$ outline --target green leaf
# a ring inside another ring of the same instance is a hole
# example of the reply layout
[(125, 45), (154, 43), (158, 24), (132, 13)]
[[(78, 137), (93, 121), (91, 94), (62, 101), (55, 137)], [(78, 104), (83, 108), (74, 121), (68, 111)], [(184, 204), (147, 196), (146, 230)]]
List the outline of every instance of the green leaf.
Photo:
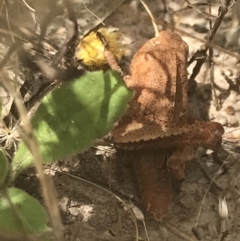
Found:
[(0, 195), (0, 235), (3, 236), (12, 238), (22, 236), (24, 232), (28, 234), (34, 233), (39, 234), (49, 232), (50, 228), (47, 226), (48, 220), (49, 222), (48, 216), (45, 210), (41, 204), (35, 199), (23, 191), (19, 189), (15, 188), (9, 188), (7, 191), (9, 198), (14, 206), (15, 212), (12, 208), (6, 196)]
[(0, 187), (3, 186), (4, 182), (9, 170), (9, 164), (7, 159), (5, 155), (1, 149), (0, 152)]
[[(114, 71), (109, 71), (105, 73), (99, 71), (89, 73), (84, 76), (69, 83), (66, 83), (59, 88), (48, 94), (43, 100), (32, 120), (32, 124), (39, 142), (41, 152), (43, 157), (44, 163), (48, 163), (60, 159), (82, 152), (94, 145), (96, 139), (105, 136), (114, 127), (114, 123), (123, 115), (132, 96), (132, 92), (126, 86), (118, 72)], [(16, 154), (12, 163), (12, 178), (14, 179), (17, 174), (32, 164), (32, 157), (24, 144), (20, 143), (19, 149)]]

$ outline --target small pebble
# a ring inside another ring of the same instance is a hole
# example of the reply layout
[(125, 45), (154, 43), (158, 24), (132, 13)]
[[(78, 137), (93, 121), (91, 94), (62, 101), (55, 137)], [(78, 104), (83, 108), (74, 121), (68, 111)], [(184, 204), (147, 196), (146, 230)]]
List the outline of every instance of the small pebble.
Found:
[(230, 106), (226, 106), (228, 107), (223, 111), (227, 112), (225, 113), (229, 115), (234, 115), (235, 113), (235, 111), (233, 107), (229, 105)]
[(68, 204), (69, 202), (69, 198), (67, 197), (63, 197), (62, 199), (61, 197), (60, 203), (61, 204), (59, 204), (61, 209), (65, 212), (67, 211)]
[(192, 230), (192, 231), (194, 235), (198, 240), (202, 240), (202, 234), (201, 236), (202, 229), (201, 229), (198, 227), (194, 227)]
[(230, 77), (234, 75), (233, 74), (232, 70), (228, 69), (227, 69), (224, 71), (225, 75), (226, 75)]
[(196, 202), (193, 196), (194, 195), (187, 195), (187, 194), (186, 192), (184, 196), (183, 194), (183, 196), (180, 200), (181, 203), (185, 208), (190, 209), (188, 208), (193, 209), (194, 209), (196, 205)]
[(76, 217), (77, 216), (79, 215), (79, 211), (77, 207), (72, 207), (68, 209), (71, 215)]
[(76, 201), (71, 200), (70, 203), (69, 207), (70, 206), (71, 207), (75, 207), (79, 205), (80, 204)]

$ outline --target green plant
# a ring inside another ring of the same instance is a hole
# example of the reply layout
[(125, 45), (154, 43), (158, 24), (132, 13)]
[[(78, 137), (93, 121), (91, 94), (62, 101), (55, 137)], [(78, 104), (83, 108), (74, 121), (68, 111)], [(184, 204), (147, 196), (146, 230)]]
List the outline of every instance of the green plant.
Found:
[[(102, 72), (101, 71), (88, 73), (81, 77), (64, 84), (59, 88), (46, 95), (31, 121), (38, 143), (44, 163), (49, 163), (84, 151), (93, 145), (96, 139), (105, 135), (112, 129), (115, 122), (123, 115), (132, 96), (132, 92), (126, 87), (119, 73), (115, 71)], [(27, 235), (34, 233), (43, 233), (49, 231), (48, 222), (48, 216), (45, 210), (38, 201), (20, 189), (8, 187), (22, 171), (33, 164), (33, 156), (26, 145), (22, 140), (10, 166), (4, 154), (0, 151), (0, 235), (13, 238), (19, 237), (23, 232)]]

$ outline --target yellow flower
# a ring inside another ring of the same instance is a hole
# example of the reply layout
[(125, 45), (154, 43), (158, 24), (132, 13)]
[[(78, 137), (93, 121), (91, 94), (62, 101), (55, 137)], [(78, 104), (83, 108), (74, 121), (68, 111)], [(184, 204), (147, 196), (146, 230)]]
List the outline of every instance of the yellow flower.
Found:
[[(82, 39), (78, 45), (75, 53), (75, 57), (79, 60), (81, 60), (86, 66), (94, 68), (98, 68), (103, 66), (107, 63), (106, 62), (104, 55), (104, 46), (100, 39), (98, 37), (96, 33), (97, 32), (92, 32)], [(119, 43), (120, 33), (116, 31), (113, 32), (108, 29), (105, 28), (101, 28), (97, 31), (99, 32), (103, 35), (109, 45), (109, 47), (110, 51), (114, 54), (115, 58), (119, 61), (121, 60), (125, 53), (124, 48), (123, 50), (122, 46), (120, 42)]]

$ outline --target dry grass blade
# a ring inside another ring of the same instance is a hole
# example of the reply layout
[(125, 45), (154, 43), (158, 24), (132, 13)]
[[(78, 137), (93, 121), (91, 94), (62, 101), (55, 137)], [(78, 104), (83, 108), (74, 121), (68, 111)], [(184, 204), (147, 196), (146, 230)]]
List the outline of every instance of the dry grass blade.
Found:
[(29, 10), (30, 14), (32, 17), (35, 24), (35, 30), (36, 30), (40, 27), (38, 21), (38, 19), (36, 15), (36, 10), (29, 5), (25, 0), (22, 0), (24, 4), (27, 8)]
[(237, 144), (240, 140), (240, 132), (239, 134), (240, 127), (236, 127), (238, 128), (234, 128), (233, 130), (226, 132), (223, 136), (224, 140), (226, 140), (232, 142), (237, 142)]
[[(210, 189), (216, 178), (218, 174), (218, 172), (216, 172), (209, 185), (205, 193), (200, 206), (197, 218), (195, 225), (195, 229), (198, 225), (198, 224), (200, 216), (203, 206), (205, 200), (207, 195), (208, 194)], [(219, 168), (219, 170), (224, 166), (226, 161), (227, 161), (229, 157), (222, 163), (222, 164)]]
[(55, 211), (57, 206), (52, 206), (57, 204), (57, 201), (55, 195), (54, 187), (49, 186), (49, 182), (43, 172), (42, 159), (39, 148), (38, 143), (33, 131), (30, 120), (27, 114), (27, 111), (25, 107), (21, 96), (18, 90), (15, 82), (9, 78), (4, 68), (0, 73), (1, 78), (2, 82), (6, 88), (13, 97), (21, 118), (21, 123), (19, 127), (21, 131), (23, 140), (33, 156), (34, 164), (42, 187), (43, 193), (47, 208), (49, 212), (51, 221), (53, 228), (54, 233), (56, 240), (62, 241), (63, 237), (61, 221), (60, 217), (59, 210)]
[(183, 232), (169, 223), (165, 222), (165, 227), (170, 231), (179, 237), (187, 241), (196, 241), (198, 240), (194, 238)]
[(124, 211), (125, 209), (128, 213), (130, 210), (131, 217), (134, 223), (136, 232), (136, 240), (140, 240), (138, 238), (139, 234), (138, 229), (137, 220), (139, 220), (143, 222), (145, 233), (148, 241), (150, 241), (145, 222), (144, 217), (141, 211), (134, 205), (133, 205), (131, 201), (130, 200), (130, 204), (122, 199), (111, 191), (107, 190), (107, 189), (96, 184), (80, 177), (75, 176), (63, 171), (62, 172), (56, 171), (60, 174), (62, 174), (70, 177), (84, 182), (101, 189), (102, 190), (107, 193), (114, 197), (124, 206)]
[[(220, 108), (217, 97), (216, 90), (214, 86), (214, 69), (213, 52), (213, 48), (211, 47), (209, 47), (209, 61), (210, 77), (210, 81), (212, 86), (213, 100), (215, 103), (216, 109), (219, 110)], [(209, 26), (211, 32), (212, 30), (212, 24), (213, 24), (211, 19), (209, 17)], [(212, 11), (211, 6), (210, 4), (209, 6), (209, 12), (210, 16)], [(211, 0), (208, 0), (209, 5)]]
[(8, 27), (12, 40), (13, 44), (15, 41), (15, 40), (11, 26), (9, 18), (8, 10), (7, 5), (8, 4), (4, 1), (5, 8), (6, 12), (5, 10), (6, 18), (6, 19)]
[(119, 196), (115, 195), (114, 193), (110, 191), (105, 188), (98, 185), (83, 178), (69, 174), (69, 173), (62, 171), (63, 172), (56, 171), (60, 174), (62, 174), (70, 177), (81, 181), (89, 184), (98, 188), (99, 188), (105, 192), (111, 195), (112, 196), (113, 196), (121, 203), (125, 206), (126, 204), (126, 202), (122, 200)]
[(146, 11), (150, 17), (150, 18), (152, 22), (153, 27), (155, 32), (155, 36), (156, 38), (159, 34), (159, 32), (156, 21), (152, 13), (146, 3), (142, 0), (140, 0), (140, 1), (146, 10)]
[(4, 1), (6, 0), (0, 0), (0, 16), (2, 13), (2, 11), (4, 7)]

